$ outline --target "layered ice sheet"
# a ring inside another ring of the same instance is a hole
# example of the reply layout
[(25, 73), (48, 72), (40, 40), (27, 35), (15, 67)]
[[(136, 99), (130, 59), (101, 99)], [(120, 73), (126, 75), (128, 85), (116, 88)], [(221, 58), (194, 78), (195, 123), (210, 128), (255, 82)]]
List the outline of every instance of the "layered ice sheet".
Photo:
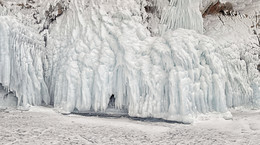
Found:
[[(40, 34), (35, 30), (9, 17), (0, 17), (0, 28), (0, 81), (6, 89), (15, 92), (18, 99), (18, 104), (23, 106), (32, 105), (50, 104), (64, 112), (86, 112), (91, 111), (104, 113), (107, 109), (113, 95), (115, 103), (115, 109), (126, 111), (130, 116), (147, 117), (153, 117), (185, 122), (191, 122), (199, 113), (218, 112), (225, 113), (229, 107), (250, 105), (258, 101), (259, 91), (259, 83), (253, 79), (253, 74), (259, 78), (256, 73), (248, 73), (247, 69), (253, 69), (253, 65), (249, 66), (251, 56), (241, 60), (239, 47), (233, 43), (218, 41), (197, 32), (202, 33), (202, 18), (199, 14), (199, 1), (172, 0), (169, 6), (163, 7), (163, 4), (157, 7), (164, 9), (160, 26), (165, 28), (161, 36), (151, 37), (144, 21), (145, 11), (141, 7), (143, 1), (133, 0), (126, 1), (122, 0), (114, 1), (94, 1), (72, 0), (63, 14), (54, 21)], [(48, 3), (43, 5), (48, 8)], [(45, 35), (43, 39), (40, 35)], [(43, 46), (45, 41), (47, 45)]]

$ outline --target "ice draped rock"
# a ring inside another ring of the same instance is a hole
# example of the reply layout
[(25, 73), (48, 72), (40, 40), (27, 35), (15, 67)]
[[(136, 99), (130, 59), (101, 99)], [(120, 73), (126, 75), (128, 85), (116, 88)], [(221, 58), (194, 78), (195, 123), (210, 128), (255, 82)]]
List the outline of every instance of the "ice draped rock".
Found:
[[(223, 112), (227, 112), (225, 93), (225, 72), (221, 61), (215, 51), (218, 46), (213, 40), (207, 37), (190, 30), (181, 29), (176, 31), (167, 30), (161, 37), (150, 37), (148, 31), (141, 23), (140, 13), (135, 9), (135, 5), (125, 5), (129, 10), (137, 13), (133, 15), (128, 10), (108, 9), (109, 2), (102, 5), (93, 4), (81, 12), (78, 12), (78, 5), (85, 5), (76, 0), (70, 5), (70, 9), (64, 17), (61, 17), (53, 27), (49, 36), (49, 46), (49, 50), (55, 48), (54, 52), (51, 57), (53, 61), (49, 61), (49, 66), (53, 66), (50, 75), (50, 79), (46, 81), (49, 87), (50, 95), (53, 99), (55, 107), (68, 112), (75, 110), (82, 112), (91, 110), (101, 112), (105, 112), (109, 103), (109, 99), (112, 94), (115, 96), (115, 105), (116, 109), (123, 109), (127, 110), (130, 116), (148, 117), (155, 117), (186, 122), (191, 122), (192, 118), (198, 113), (205, 113), (213, 111)], [(202, 26), (202, 19), (200, 15), (201, 22), (193, 27), (195, 30), (200, 31)], [(192, 17), (187, 17), (188, 23), (192, 21)], [(196, 12), (190, 11), (191, 15)], [(192, 24), (189, 28), (193, 28)]]
[[(244, 68), (244, 63), (234, 63), (221, 52), (223, 47), (229, 50), (230, 46), (219, 44), (213, 39), (201, 34), (203, 30), (203, 21), (199, 9), (200, 0), (172, 0), (169, 4), (168, 0), (162, 0), (163, 4), (156, 3), (161, 10), (162, 16), (160, 27), (161, 35), (152, 37), (144, 24), (145, 11), (140, 7), (142, 0), (108, 0), (104, 1), (84, 0), (71, 0), (63, 14), (51, 23), (47, 23), (49, 27), (40, 34), (33, 29), (9, 17), (0, 17), (0, 82), (5, 88), (16, 92), (20, 106), (50, 104), (64, 112), (86, 112), (90, 111), (99, 112), (106, 112), (112, 95), (115, 99), (115, 109), (126, 111), (130, 116), (161, 118), (189, 123), (199, 114), (211, 112), (227, 113), (228, 108), (250, 104), (254, 95), (258, 90), (258, 83), (252, 89), (249, 83), (243, 79), (244, 71), (240, 71), (239, 67)], [(42, 35), (43, 34), (48, 45), (44, 45)], [(241, 88), (241, 94), (235, 94)], [(48, 8), (47, 3), (42, 5)]]
[(42, 57), (42, 43), (39, 36), (33, 32), (31, 32), (29, 27), (26, 27), (19, 23), (14, 19), (9, 17), (0, 17), (0, 69), (0, 81), (1, 85), (5, 87), (7, 91), (14, 91), (18, 97), (18, 105), (25, 106), (29, 104), (34, 105), (40, 105), (43, 103), (50, 104), (49, 98), (48, 91), (43, 78)]
[[(222, 68), (224, 67), (215, 50), (218, 45), (211, 39), (188, 30), (181, 29), (176, 31), (165, 33), (162, 37), (144, 41), (140, 40), (134, 32), (129, 38), (129, 29), (117, 39), (110, 39), (109, 41), (96, 39), (99, 45), (92, 46), (101, 49), (97, 51), (93, 48), (84, 49), (78, 46), (78, 54), (76, 49), (70, 49), (65, 58), (60, 58), (62, 63), (63, 59), (68, 61), (56, 68), (61, 73), (55, 73), (55, 82), (54, 86), (55, 107), (59, 107), (70, 112), (75, 109), (82, 112), (91, 110), (104, 112), (108, 106), (110, 95), (115, 94), (115, 105), (117, 109), (127, 109), (130, 116), (147, 117), (155, 117), (185, 122), (190, 122), (197, 113), (205, 113), (213, 111), (222, 112), (227, 112), (225, 93), (225, 72)], [(90, 40), (84, 42), (91, 44)], [(127, 39), (128, 43), (124, 43)]]

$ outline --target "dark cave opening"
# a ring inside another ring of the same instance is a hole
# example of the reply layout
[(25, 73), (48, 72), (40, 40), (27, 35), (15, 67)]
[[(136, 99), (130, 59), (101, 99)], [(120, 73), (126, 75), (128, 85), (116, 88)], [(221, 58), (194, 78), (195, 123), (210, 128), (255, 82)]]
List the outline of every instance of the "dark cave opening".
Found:
[(112, 94), (109, 101), (108, 106), (108, 108), (115, 108), (115, 99), (114, 94)]

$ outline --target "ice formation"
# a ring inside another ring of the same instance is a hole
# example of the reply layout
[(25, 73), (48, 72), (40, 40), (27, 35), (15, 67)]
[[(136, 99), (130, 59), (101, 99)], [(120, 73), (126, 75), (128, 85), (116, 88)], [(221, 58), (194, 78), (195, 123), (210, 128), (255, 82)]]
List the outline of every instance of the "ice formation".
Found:
[(7, 17), (0, 17), (0, 29), (1, 33), (0, 42), (0, 64), (1, 68), (0, 73), (0, 81), (2, 86), (6, 87), (7, 92), (14, 91), (18, 97), (18, 104), (23, 106), (28, 104), (35, 105), (41, 105), (42, 101), (49, 103), (48, 91), (43, 79), (42, 56), (42, 51), (43, 45), (39, 37), (37, 39), (37, 35), (31, 32), (29, 27), (24, 27), (14, 19)]
[(9, 92), (5, 90), (5, 89), (0, 83), (0, 109), (4, 109), (10, 107), (15, 107), (17, 106), (17, 102), (18, 102), (17, 98), (13, 92), (9, 91)]
[(201, 33), (203, 32), (203, 22), (199, 8), (201, 0), (171, 0), (168, 7), (163, 13), (161, 21), (161, 23), (166, 24), (166, 27), (169, 29), (175, 29), (179, 28), (192, 29), (197, 31)]
[[(254, 67), (258, 60), (248, 52), (241, 59), (241, 52), (239, 48), (243, 48), (244, 42), (239, 45), (216, 38), (217, 34), (208, 33), (213, 31), (207, 31), (208, 36), (203, 35), (203, 20), (199, 9), (201, 0), (173, 0), (169, 2), (165, 0), (161, 3), (154, 1), (157, 14), (145, 12), (146, 0), (103, 0), (98, 1), (86, 0), (71, 0), (70, 2), (60, 1), (47, 2), (43, 1), (36, 1), (40, 6), (33, 16), (35, 18), (27, 21), (23, 18), (28, 17), (28, 10), (15, 9), (8, 12), (8, 2), (5, 3), (6, 7), (0, 7), (3, 10), (0, 17), (0, 82), (7, 92), (12, 90), (18, 98), (18, 106), (49, 104), (64, 112), (85, 112), (89, 111), (100, 112), (106, 112), (112, 95), (115, 100), (115, 109), (126, 111), (131, 116), (161, 118), (189, 123), (200, 113), (218, 112), (226, 113), (230, 107), (253, 105), (258, 106), (259, 98), (259, 75)], [(162, 32), (151, 37), (152, 30), (147, 30), (148, 26), (158, 27)], [(146, 21), (149, 15), (156, 15), (154, 21)], [(31, 21), (36, 21), (34, 25)]]

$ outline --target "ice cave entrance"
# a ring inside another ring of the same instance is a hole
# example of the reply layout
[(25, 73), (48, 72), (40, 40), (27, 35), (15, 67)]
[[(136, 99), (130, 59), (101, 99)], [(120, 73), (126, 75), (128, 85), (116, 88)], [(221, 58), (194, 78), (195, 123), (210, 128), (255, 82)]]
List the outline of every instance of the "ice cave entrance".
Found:
[(14, 92), (10, 91), (5, 89), (1, 83), (0, 84), (0, 110), (1, 108), (12, 107), (16, 107), (18, 102), (18, 98), (16, 97)]
[(108, 107), (109, 108), (115, 108), (115, 99), (114, 94), (112, 94), (109, 100)]

